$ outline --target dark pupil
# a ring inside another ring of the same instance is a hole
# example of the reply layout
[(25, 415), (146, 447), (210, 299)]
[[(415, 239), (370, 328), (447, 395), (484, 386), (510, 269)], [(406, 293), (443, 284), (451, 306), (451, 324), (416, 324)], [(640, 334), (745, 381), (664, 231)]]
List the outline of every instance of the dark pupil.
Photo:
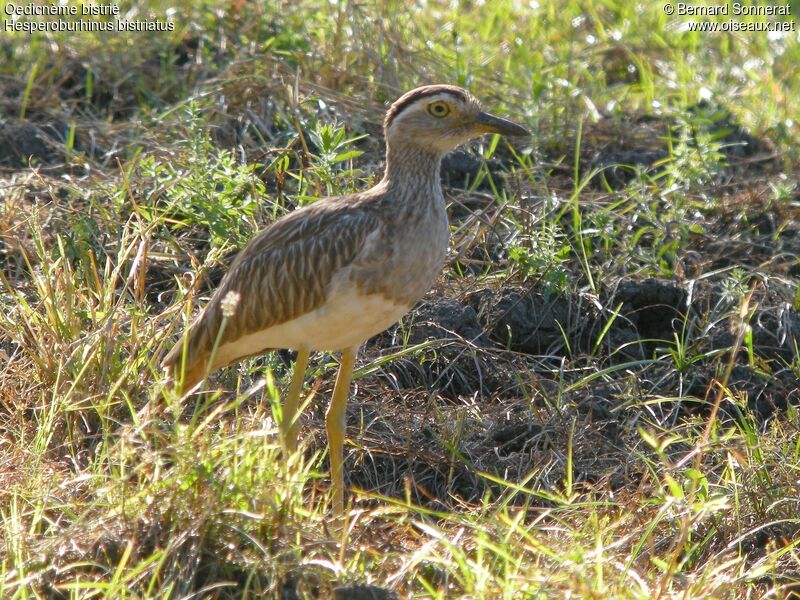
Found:
[(434, 112), (437, 114), (443, 114), (443, 113), (445, 109), (443, 105), (435, 105), (434, 108)]

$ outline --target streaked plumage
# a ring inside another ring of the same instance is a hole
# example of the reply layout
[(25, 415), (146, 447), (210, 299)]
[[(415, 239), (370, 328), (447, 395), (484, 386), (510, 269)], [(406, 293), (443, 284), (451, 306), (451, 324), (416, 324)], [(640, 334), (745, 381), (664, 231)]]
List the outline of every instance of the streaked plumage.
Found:
[[(527, 133), (522, 127), (482, 112), (476, 99), (464, 90), (452, 86), (436, 85), (413, 89), (394, 103), (387, 113), (384, 125), (387, 143), (387, 161), (384, 179), (371, 189), (352, 195), (324, 199), (281, 218), (256, 236), (238, 256), (202, 314), (190, 326), (186, 340), (184, 390), (192, 388), (208, 373), (246, 356), (278, 348), (298, 349), (298, 362), (286, 402), (284, 431), (287, 447), (294, 448), (296, 406), (308, 353), (315, 350), (344, 351), (343, 361), (327, 420), (335, 507), (341, 511), (343, 502), (341, 459), (345, 404), (356, 349), (367, 339), (394, 324), (431, 287), (445, 259), (449, 237), (447, 217), (439, 179), (440, 160), (445, 153), (469, 139), (488, 132), (521, 135)], [(183, 361), (184, 343), (181, 339), (162, 362), (173, 377)], [(220, 335), (225, 298), (238, 293), (239, 301)]]

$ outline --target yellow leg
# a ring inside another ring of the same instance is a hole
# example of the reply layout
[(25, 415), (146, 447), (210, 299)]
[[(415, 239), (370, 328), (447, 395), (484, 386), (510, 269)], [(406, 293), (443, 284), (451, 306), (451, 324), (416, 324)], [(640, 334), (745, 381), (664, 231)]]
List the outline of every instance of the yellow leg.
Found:
[(285, 448), (290, 452), (296, 450), (299, 425), (298, 413), (299, 400), (303, 385), (309, 357), (309, 352), (306, 348), (298, 351), (296, 360), (294, 365), (292, 377), (283, 407), (283, 416), (281, 424), (281, 431)]
[(351, 348), (343, 351), (339, 372), (330, 405), (326, 415), (326, 427), (328, 436), (331, 480), (333, 511), (340, 515), (344, 512), (343, 446), (346, 426), (346, 408), (357, 348)]

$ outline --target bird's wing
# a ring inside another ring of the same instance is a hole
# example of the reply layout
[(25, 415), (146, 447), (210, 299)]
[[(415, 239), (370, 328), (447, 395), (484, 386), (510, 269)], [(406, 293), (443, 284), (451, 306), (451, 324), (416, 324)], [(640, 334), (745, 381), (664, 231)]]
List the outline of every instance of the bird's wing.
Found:
[[(190, 326), (187, 339), (186, 369), (187, 375), (201, 366), (204, 373), (208, 358), (215, 343), (223, 344), (233, 342), (246, 334), (291, 320), (311, 311), (325, 303), (327, 287), (335, 273), (361, 256), (365, 246), (371, 246), (384, 227), (382, 221), (366, 206), (360, 207), (331, 199), (296, 211), (270, 225), (252, 240), (239, 254), (203, 312)], [(184, 342), (180, 339), (163, 361), (163, 366), (171, 372), (180, 366)], [(220, 336), (224, 301), (231, 293), (238, 294), (239, 299)]]

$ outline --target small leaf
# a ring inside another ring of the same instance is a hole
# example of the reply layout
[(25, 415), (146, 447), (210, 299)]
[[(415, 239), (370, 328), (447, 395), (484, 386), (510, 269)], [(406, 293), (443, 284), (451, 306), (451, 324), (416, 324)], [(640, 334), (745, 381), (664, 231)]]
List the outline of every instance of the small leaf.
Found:
[(352, 150), (345, 152), (341, 153), (334, 156), (333, 162), (340, 162), (355, 158), (362, 155), (364, 151), (356, 150)]
[(705, 478), (703, 473), (697, 469), (693, 468), (690, 468), (685, 471), (685, 476), (691, 480), (699, 481)]
[(683, 491), (680, 485), (676, 482), (674, 478), (668, 474), (664, 474), (664, 478), (672, 496), (677, 499), (683, 499), (685, 496)]

